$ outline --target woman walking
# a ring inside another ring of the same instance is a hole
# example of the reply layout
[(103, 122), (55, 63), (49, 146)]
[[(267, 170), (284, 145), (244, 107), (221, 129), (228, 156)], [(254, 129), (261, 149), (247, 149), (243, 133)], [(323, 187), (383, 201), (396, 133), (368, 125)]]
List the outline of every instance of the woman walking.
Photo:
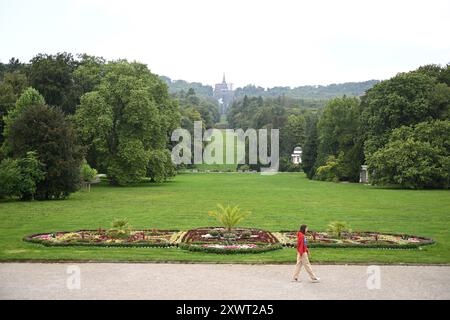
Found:
[(298, 281), (298, 277), (302, 266), (304, 266), (310, 277), (312, 282), (318, 282), (321, 280), (313, 272), (309, 260), (309, 251), (307, 245), (306, 233), (308, 229), (306, 225), (301, 225), (299, 232), (297, 232), (297, 261), (294, 272), (293, 277), (293, 281)]

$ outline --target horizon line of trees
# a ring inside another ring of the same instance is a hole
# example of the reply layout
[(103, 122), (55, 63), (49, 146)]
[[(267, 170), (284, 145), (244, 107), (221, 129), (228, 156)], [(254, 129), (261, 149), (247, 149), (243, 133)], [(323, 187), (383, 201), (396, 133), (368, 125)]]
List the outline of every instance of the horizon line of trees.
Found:
[[(335, 97), (344, 96), (362, 96), (365, 92), (376, 84), (380, 82), (379, 80), (366, 80), (368, 81), (354, 82), (334, 83), (326, 85), (306, 85), (294, 87), (284, 86), (278, 86), (265, 88), (251, 84), (234, 89), (234, 95), (236, 99), (243, 98), (244, 96), (251, 97), (258, 97), (260, 96), (264, 98), (269, 97), (275, 98), (279, 96), (285, 96), (289, 98), (303, 100), (303, 102), (310, 100), (324, 101)], [(168, 85), (170, 94), (176, 94), (182, 91), (186, 92), (190, 89), (194, 89), (198, 96), (208, 97), (212, 97), (214, 92), (212, 85), (205, 85), (199, 82), (190, 82), (183, 80), (174, 80), (161, 74), (160, 78)]]

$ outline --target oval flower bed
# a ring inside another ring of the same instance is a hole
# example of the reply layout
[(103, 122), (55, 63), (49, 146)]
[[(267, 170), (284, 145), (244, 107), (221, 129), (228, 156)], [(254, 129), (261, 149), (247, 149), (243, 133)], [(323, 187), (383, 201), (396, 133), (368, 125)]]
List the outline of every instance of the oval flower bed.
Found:
[(73, 232), (59, 232), (35, 234), (25, 237), (24, 240), (29, 242), (38, 243), (47, 246), (95, 246), (118, 247), (166, 247), (176, 245), (181, 239), (185, 232), (177, 230), (159, 230), (155, 229), (130, 231), (130, 233), (120, 238), (110, 235), (107, 230), (97, 229), (99, 230), (81, 230)]
[[(311, 231), (306, 234), (309, 247), (348, 248), (356, 247), (373, 248), (406, 249), (417, 248), (424, 245), (429, 245), (435, 243), (432, 239), (423, 237), (399, 234), (372, 232), (347, 232), (342, 234), (340, 238), (334, 237), (325, 232), (319, 232)], [(293, 247), (297, 246), (297, 231), (282, 231), (274, 233), (274, 234), (283, 245), (289, 247)]]
[(180, 248), (186, 249), (192, 251), (198, 252), (221, 253), (227, 254), (234, 253), (257, 253), (280, 249), (282, 248), (282, 246), (274, 235), (268, 231), (252, 228), (235, 228), (228, 232), (225, 228), (206, 227), (189, 230), (182, 238)]
[[(188, 231), (151, 229), (143, 230), (133, 230), (121, 237), (114, 236), (107, 230), (100, 229), (96, 230), (83, 230), (72, 232), (67, 231), (35, 234), (25, 237), (24, 241), (41, 244), (47, 246), (92, 246), (115, 247), (166, 247), (177, 246), (183, 249), (198, 252), (221, 253), (227, 254), (236, 253), (257, 253), (275, 250), (285, 247), (297, 247), (297, 231), (288, 231), (272, 232), (254, 228), (236, 228), (228, 232), (225, 228), (207, 227), (194, 229)], [(423, 237), (399, 234), (372, 232), (343, 232), (340, 238), (334, 237), (325, 232), (307, 232), (308, 246), (312, 248), (316, 247), (335, 248), (377, 248), (400, 249), (411, 249), (435, 243), (432, 239)]]

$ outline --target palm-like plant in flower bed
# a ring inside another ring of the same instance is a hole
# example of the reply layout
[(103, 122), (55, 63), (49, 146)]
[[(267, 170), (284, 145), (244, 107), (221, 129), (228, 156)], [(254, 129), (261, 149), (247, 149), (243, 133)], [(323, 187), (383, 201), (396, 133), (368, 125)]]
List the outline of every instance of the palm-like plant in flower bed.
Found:
[(132, 229), (129, 223), (127, 218), (123, 218), (121, 219), (115, 219), (112, 223), (112, 228), (108, 230), (107, 231), (107, 235), (112, 238), (115, 239), (126, 239), (130, 237), (131, 229)]
[(228, 233), (231, 233), (232, 228), (234, 227), (244, 219), (252, 212), (248, 211), (243, 211), (237, 206), (232, 207), (229, 205), (225, 207), (221, 204), (217, 204), (218, 210), (213, 210), (208, 212), (208, 215), (212, 217), (216, 217), (219, 223), (220, 223), (226, 228)]
[(281, 247), (277, 240), (270, 232), (262, 230), (250, 228), (235, 228), (235, 226), (251, 213), (248, 211), (243, 211), (237, 206), (225, 206), (218, 204), (218, 210), (209, 211), (208, 215), (215, 218), (224, 228), (201, 228), (190, 230), (183, 236), (181, 247), (193, 251), (200, 251), (216, 253), (257, 253), (272, 250), (280, 249)]
[(339, 221), (333, 221), (328, 225), (328, 229), (327, 230), (329, 234), (339, 239), (343, 236), (344, 233), (349, 233), (352, 231), (351, 230), (347, 224), (347, 223)]

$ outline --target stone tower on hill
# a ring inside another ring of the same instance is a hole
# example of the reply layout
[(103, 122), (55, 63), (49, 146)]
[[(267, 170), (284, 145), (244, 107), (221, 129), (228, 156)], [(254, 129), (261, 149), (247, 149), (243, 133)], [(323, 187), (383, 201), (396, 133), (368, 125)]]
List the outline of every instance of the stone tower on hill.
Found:
[(222, 83), (220, 83), (216, 84), (214, 89), (213, 96), (218, 100), (219, 104), (219, 109), (221, 114), (226, 114), (232, 102), (234, 97), (232, 85), (231, 83), (227, 83), (225, 79), (225, 74), (224, 72)]

